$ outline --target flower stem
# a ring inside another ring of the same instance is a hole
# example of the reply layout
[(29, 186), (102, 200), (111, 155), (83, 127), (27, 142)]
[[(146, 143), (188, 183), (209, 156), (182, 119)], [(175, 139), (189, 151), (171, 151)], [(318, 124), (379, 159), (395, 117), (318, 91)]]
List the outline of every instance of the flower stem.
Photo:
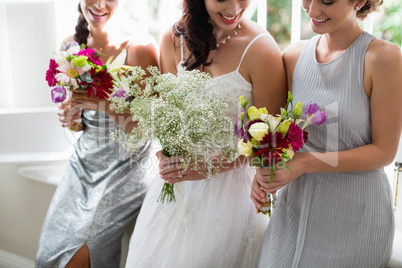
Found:
[(174, 184), (172, 184), (164, 183), (163, 187), (158, 199), (158, 202), (162, 202), (163, 204), (166, 200), (167, 202), (168, 203), (174, 202), (176, 201), (174, 193)]
[[(175, 202), (176, 201), (174, 191), (174, 184), (164, 183), (163, 187), (157, 201), (160, 202), (165, 203), (163, 202), (167, 201), (167, 203)], [(172, 156), (164, 146), (161, 147), (163, 148), (162, 153), (166, 156), (170, 157)]]

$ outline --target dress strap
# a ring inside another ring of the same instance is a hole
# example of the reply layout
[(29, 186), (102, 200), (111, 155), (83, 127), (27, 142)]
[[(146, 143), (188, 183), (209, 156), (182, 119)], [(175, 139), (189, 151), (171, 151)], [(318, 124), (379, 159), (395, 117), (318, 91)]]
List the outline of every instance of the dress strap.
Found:
[(128, 64), (127, 63), (128, 50), (130, 45), (131, 45), (132, 41), (133, 40), (129, 40), (129, 41), (126, 47), (126, 57), (124, 61), (124, 65)]
[(245, 49), (242, 56), (238, 66), (236, 70), (237, 71), (239, 71), (240, 67), (245, 56), (248, 50), (254, 42), (258, 40), (260, 38), (264, 36), (270, 36), (270, 34), (268, 33), (262, 33), (264, 34), (260, 34), (253, 38), (249, 43)]
[(183, 35), (180, 35), (180, 39), (181, 45), (180, 43), (181, 53), (181, 63), (183, 63), (184, 59), (184, 50), (183, 46), (184, 44), (183, 39)]

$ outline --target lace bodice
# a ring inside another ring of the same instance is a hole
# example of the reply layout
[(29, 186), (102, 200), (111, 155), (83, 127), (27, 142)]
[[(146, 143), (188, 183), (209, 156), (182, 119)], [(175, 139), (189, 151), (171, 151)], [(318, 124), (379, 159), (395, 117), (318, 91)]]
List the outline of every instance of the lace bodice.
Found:
[[(253, 105), (252, 85), (240, 74), (239, 69), (246, 54), (251, 45), (260, 38), (264, 36), (270, 36), (266, 32), (265, 34), (261, 34), (253, 38), (249, 43), (245, 49), (242, 56), (237, 68), (233, 71), (216, 77), (212, 78), (209, 83), (209, 88), (220, 96), (221, 95), (228, 105), (228, 116), (234, 120), (236, 120), (238, 115), (241, 110), (241, 106), (239, 100), (239, 96), (243, 95), (245, 99), (249, 96), (249, 106)], [(181, 51), (181, 62), (177, 65), (180, 69), (184, 60), (183, 45)], [(183, 43), (183, 39), (181, 42)]]

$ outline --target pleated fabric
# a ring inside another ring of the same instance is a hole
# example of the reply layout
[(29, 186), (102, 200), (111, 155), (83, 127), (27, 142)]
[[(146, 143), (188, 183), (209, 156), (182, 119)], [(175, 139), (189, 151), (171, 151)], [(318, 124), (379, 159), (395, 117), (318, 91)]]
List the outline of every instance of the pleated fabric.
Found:
[[(388, 179), (383, 169), (361, 172), (339, 173), (316, 173), (306, 174), (293, 181), (279, 191), (276, 206), (265, 234), (260, 254), (258, 267), (291, 268), (314, 268), (319, 267), (332, 268), (356, 268), (385, 267), (391, 255), (394, 232), (394, 222), (391, 199), (391, 191)], [(368, 46), (374, 37), (364, 31), (343, 54), (330, 62), (321, 64), (316, 61), (315, 49), (320, 36), (313, 37), (303, 50), (295, 69), (292, 88), (295, 102), (300, 101), (306, 104), (311, 101), (316, 103), (328, 112), (328, 122), (320, 126), (310, 125), (306, 129), (309, 133), (309, 140), (304, 150), (315, 152), (330, 152), (347, 150), (366, 145), (371, 143), (370, 101), (363, 87), (363, 72), (365, 56)], [(329, 164), (336, 166), (338, 159), (333, 159)]]

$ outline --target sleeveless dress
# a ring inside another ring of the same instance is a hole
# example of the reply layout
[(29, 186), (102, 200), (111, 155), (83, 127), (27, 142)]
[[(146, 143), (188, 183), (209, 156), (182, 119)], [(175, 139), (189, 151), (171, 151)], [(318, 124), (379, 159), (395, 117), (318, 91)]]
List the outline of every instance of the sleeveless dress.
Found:
[[(337, 268), (372, 268), (385, 267), (390, 257), (394, 231), (394, 224), (391, 200), (391, 191), (388, 179), (382, 168), (361, 172), (327, 173), (313, 173), (303, 175), (288, 184), (279, 191), (276, 206), (265, 234), (260, 254), (258, 267), (289, 268), (310, 268), (314, 267)], [(294, 100), (306, 104), (311, 101), (316, 103), (328, 112), (328, 122), (319, 126), (311, 125), (306, 128), (309, 133), (309, 139), (306, 150), (313, 152), (330, 152), (347, 150), (370, 144), (372, 139), (370, 117), (370, 101), (363, 87), (363, 72), (365, 56), (368, 46), (374, 37), (364, 31), (341, 56), (327, 63), (319, 64), (315, 58), (315, 50), (319, 36), (313, 37), (305, 47), (297, 63), (293, 78), (293, 92)], [(331, 164), (338, 164), (335, 159)]]
[(119, 267), (120, 259), (121, 239), (127, 227), (138, 214), (150, 182), (145, 162), (149, 157), (148, 143), (138, 148), (138, 153), (130, 154), (122, 148), (110, 138), (110, 132), (120, 127), (105, 112), (83, 110), (82, 118), (85, 126), (84, 130), (76, 144), (74, 153), (69, 160), (69, 164), (56, 190), (50, 205), (42, 228), (36, 260), (36, 267), (64, 267), (81, 247), (86, 243), (89, 249), (91, 267)]
[[(176, 194), (177, 203), (163, 204), (157, 201), (164, 182), (161, 178), (155, 179), (147, 194), (136, 224), (130, 243), (126, 267), (132, 268), (171, 267), (179, 268), (220, 267), (254, 267), (267, 222), (266, 218), (255, 214), (255, 208), (250, 199), (251, 184), (255, 173), (252, 167), (242, 167), (218, 175), (211, 180), (191, 181), (179, 182), (175, 186), (181, 190)], [(228, 115), (233, 119), (233, 126), (241, 107), (239, 103), (239, 95), (249, 96), (252, 106), (252, 85), (243, 78), (239, 71), (242, 60), (248, 49), (254, 42), (265, 34), (256, 37), (249, 43), (236, 70), (211, 79), (209, 86), (210, 90), (219, 93), (227, 102), (230, 110)]]

